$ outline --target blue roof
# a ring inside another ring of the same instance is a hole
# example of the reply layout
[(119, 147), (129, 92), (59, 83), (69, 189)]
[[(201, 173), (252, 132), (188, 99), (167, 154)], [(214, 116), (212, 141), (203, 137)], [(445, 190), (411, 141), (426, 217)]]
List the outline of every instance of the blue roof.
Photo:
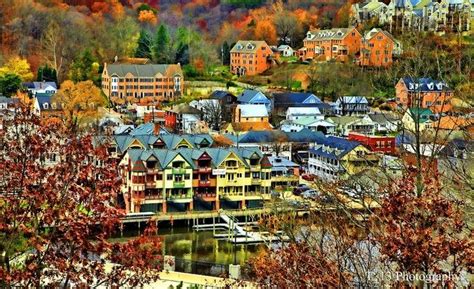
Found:
[(309, 151), (314, 154), (332, 159), (339, 159), (348, 153), (361, 144), (358, 142), (348, 140), (344, 138), (329, 136), (316, 143), (318, 144), (314, 148)]
[(344, 96), (337, 99), (336, 104), (342, 104), (340, 103), (349, 104), (368, 104), (368, 102), (366, 98), (362, 96)]
[(238, 97), (238, 102), (241, 103), (252, 103), (256, 101), (258, 98), (258, 101), (256, 102), (263, 103), (270, 103), (270, 101), (262, 92), (255, 90), (244, 90)]
[[(449, 89), (446, 83), (442, 81), (437, 80), (427, 77), (429, 78), (422, 78), (416, 79), (409, 77), (404, 77), (402, 79), (406, 86), (409, 91), (440, 91), (447, 90)], [(418, 87), (415, 86), (418, 85)]]
[(286, 92), (282, 93), (274, 93), (273, 96), (273, 100), (275, 105), (282, 104), (310, 104), (311, 102), (306, 102), (309, 100), (307, 99), (312, 99), (316, 102), (312, 102), (312, 103), (322, 103), (322, 102), (318, 97), (311, 93)]
[(221, 90), (216, 90), (215, 92), (214, 90), (210, 96), (211, 99), (222, 99), (229, 95), (236, 97), (233, 94), (227, 91)]
[(304, 129), (298, 132), (285, 132), (280, 130), (264, 131), (250, 131), (244, 134), (237, 137), (232, 135), (224, 135), (235, 143), (268, 143), (280, 141), (289, 142), (317, 142), (326, 137), (320, 132), (315, 132), (308, 129)]
[[(153, 135), (154, 133), (154, 123), (148, 122), (150, 123), (143, 124), (139, 126), (132, 130), (129, 134), (133, 136), (138, 135)], [(165, 128), (161, 127), (160, 128), (159, 134), (169, 134), (169, 133)]]

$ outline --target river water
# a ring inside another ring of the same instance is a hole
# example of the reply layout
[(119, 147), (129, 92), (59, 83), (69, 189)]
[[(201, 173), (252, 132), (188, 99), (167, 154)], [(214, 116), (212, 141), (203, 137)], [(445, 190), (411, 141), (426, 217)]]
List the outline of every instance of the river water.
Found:
[[(172, 227), (168, 228), (159, 228), (158, 235), (162, 238), (162, 242), (165, 255), (169, 255), (188, 260), (224, 264), (235, 264), (234, 257), (237, 264), (243, 265), (250, 258), (257, 255), (260, 251), (266, 248), (264, 244), (251, 245), (239, 244), (235, 245), (225, 240), (218, 240), (213, 237), (213, 231), (194, 231), (189, 227)], [(123, 241), (138, 236), (138, 230), (125, 230), (122, 238), (114, 238), (113, 241)]]

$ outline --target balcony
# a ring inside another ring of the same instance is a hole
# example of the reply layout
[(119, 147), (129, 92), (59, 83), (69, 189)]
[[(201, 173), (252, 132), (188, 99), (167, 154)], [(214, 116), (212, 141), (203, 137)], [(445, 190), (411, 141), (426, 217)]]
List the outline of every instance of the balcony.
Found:
[(222, 196), (225, 199), (231, 201), (240, 201), (245, 199), (244, 193), (242, 192), (238, 192), (240, 193), (223, 193)]
[(260, 185), (262, 181), (261, 179), (252, 179), (251, 182), (252, 185)]
[(145, 188), (155, 188), (156, 186), (156, 182), (152, 181), (147, 182), (145, 184)]
[(198, 198), (205, 200), (215, 200), (216, 198), (216, 193), (195, 193), (195, 196)]
[(193, 197), (192, 193), (187, 193), (183, 194), (169, 194), (167, 198), (167, 200), (177, 203), (183, 203), (192, 202), (193, 198)]
[(181, 188), (185, 187), (185, 182), (183, 181), (177, 181), (173, 182), (173, 187), (176, 188)]
[(197, 169), (198, 173), (210, 173), (212, 170), (212, 168), (210, 167), (201, 167)]
[(184, 174), (186, 173), (186, 169), (184, 168), (173, 168), (172, 171), (173, 174)]
[(159, 194), (146, 194), (145, 196), (145, 200), (163, 200), (163, 196), (160, 192)]

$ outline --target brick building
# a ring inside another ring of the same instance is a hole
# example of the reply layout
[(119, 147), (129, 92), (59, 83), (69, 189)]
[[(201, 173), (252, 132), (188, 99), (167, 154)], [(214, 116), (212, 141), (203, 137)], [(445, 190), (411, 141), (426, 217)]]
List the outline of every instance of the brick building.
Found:
[(359, 65), (364, 66), (378, 67), (383, 66), (383, 67), (390, 66), (393, 62), (393, 56), (396, 44), (395, 40), (391, 34), (381, 29), (375, 28), (365, 34), (362, 43), (362, 47), (358, 61)]
[(430, 109), (434, 113), (438, 113), (450, 111), (452, 109), (451, 100), (453, 96), (453, 91), (449, 88), (445, 82), (428, 78), (424, 78), (414, 79), (410, 77), (404, 77), (406, 78), (401, 78), (395, 87), (396, 91), (396, 101), (399, 106), (403, 108), (417, 107)]
[(369, 135), (352, 132), (350, 132), (348, 136), (348, 140), (356, 141), (362, 144), (368, 148), (373, 152), (379, 152), (389, 154), (395, 154), (395, 137), (391, 136), (383, 136)]
[(123, 99), (132, 98), (138, 99), (146, 97), (152, 97), (159, 101), (171, 101), (176, 100), (178, 96), (182, 95), (184, 87), (184, 79), (182, 70), (180, 64), (109, 64), (105, 63), (102, 75), (102, 90), (109, 99), (119, 98)]
[(362, 35), (356, 28), (334, 28), (333, 29), (312, 31), (308, 31), (306, 37), (303, 41), (304, 47), (298, 51), (299, 58), (302, 60), (313, 60), (328, 61), (333, 59), (344, 62), (349, 60), (350, 56), (354, 57), (360, 51), (362, 43)]
[(230, 70), (233, 74), (242, 75), (257, 75), (265, 71), (271, 67), (272, 63), (273, 53), (271, 49), (265, 41), (251, 41), (239, 40), (230, 51)]

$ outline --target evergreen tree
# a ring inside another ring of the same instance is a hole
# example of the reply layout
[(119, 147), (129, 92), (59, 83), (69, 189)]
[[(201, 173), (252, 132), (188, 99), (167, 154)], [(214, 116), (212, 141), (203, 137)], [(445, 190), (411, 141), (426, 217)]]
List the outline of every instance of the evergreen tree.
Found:
[(135, 57), (142, 58), (147, 58), (151, 59), (152, 58), (151, 51), (152, 43), (152, 39), (150, 35), (147, 30), (143, 29), (142, 29), (139, 36), (137, 49), (136, 49), (135, 53)]
[(189, 45), (187, 44), (180, 44), (177, 50), (175, 60), (176, 63), (180, 63), (182, 65), (186, 65), (190, 63), (189, 50)]
[(45, 65), (39, 67), (37, 73), (37, 81), (44, 81), (53, 82), (57, 83), (57, 75), (55, 69), (52, 68), (47, 65)]
[(230, 47), (226, 40), (222, 46), (222, 59), (223, 65), (229, 65), (230, 63)]
[(17, 92), (21, 87), (22, 80), (21, 79), (19, 75), (12, 73), (8, 72), (0, 76), (0, 94), (9, 97), (13, 94)]
[(161, 64), (166, 64), (170, 62), (170, 36), (166, 26), (162, 24), (157, 30), (153, 45), (152, 52), (153, 59), (156, 63)]
[(98, 71), (98, 64), (95, 58), (92, 54), (89, 49), (84, 50), (80, 56), (71, 64), (70, 75), (70, 79), (74, 81), (75, 83), (88, 80), (93, 80), (96, 84), (99, 78)]

